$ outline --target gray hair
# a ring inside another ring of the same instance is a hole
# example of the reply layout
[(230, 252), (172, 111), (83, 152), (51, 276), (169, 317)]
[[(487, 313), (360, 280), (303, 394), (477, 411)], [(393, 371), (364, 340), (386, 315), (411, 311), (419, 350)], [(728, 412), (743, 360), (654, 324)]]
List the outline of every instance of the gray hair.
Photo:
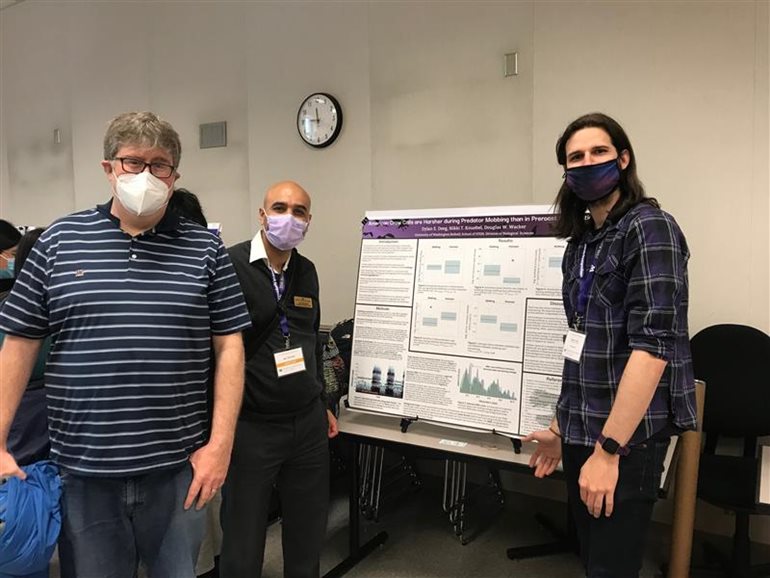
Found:
[(128, 145), (139, 145), (164, 149), (171, 155), (174, 166), (178, 168), (181, 156), (181, 145), (179, 135), (171, 125), (151, 112), (128, 112), (115, 117), (110, 123), (104, 138), (104, 160), (111, 160), (115, 158), (120, 147)]

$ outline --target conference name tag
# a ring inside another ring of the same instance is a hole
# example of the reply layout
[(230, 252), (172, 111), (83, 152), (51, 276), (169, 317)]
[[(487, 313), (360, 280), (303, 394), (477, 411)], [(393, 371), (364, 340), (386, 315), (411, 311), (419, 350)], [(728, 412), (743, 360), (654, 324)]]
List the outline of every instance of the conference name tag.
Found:
[(313, 303), (312, 298), (308, 297), (294, 296), (294, 303), (295, 307), (304, 308), (313, 308)]
[(585, 333), (580, 332), (573, 329), (569, 329), (565, 338), (563, 352), (563, 357), (571, 361), (578, 363), (580, 362), (586, 337)]
[(302, 350), (301, 346), (291, 349), (279, 351), (274, 353), (276, 368), (278, 377), (282, 377), (288, 375), (304, 371), (306, 369)]

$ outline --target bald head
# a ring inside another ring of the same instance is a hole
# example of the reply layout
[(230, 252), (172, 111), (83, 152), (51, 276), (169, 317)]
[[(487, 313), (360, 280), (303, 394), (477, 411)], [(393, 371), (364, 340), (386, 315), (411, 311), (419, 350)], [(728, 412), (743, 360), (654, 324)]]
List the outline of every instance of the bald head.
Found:
[[(279, 182), (269, 187), (265, 195), (263, 202), (263, 207), (265, 211), (269, 213), (276, 203), (281, 204), (295, 205), (305, 209), (305, 213), (308, 217), (310, 213), (311, 200), (309, 194), (296, 182), (287, 180)], [(301, 218), (301, 216), (291, 212), (296, 217)]]
[(269, 187), (264, 197), (263, 206), (260, 210), (259, 218), (262, 228), (266, 229), (266, 221), (268, 215), (272, 216), (289, 215), (308, 224), (311, 219), (311, 200), (309, 194), (297, 183), (293, 181), (281, 181)]

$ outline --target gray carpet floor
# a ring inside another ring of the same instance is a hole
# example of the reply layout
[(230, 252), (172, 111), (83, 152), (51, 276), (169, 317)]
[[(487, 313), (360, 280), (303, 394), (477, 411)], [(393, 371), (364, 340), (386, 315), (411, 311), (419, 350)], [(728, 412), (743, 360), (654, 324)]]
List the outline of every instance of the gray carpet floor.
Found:
[[(517, 577), (580, 578), (584, 575), (579, 559), (573, 552), (515, 561), (507, 559), (506, 551), (508, 547), (532, 545), (549, 541), (552, 535), (534, 519), (536, 513), (543, 514), (561, 527), (565, 518), (565, 502), (506, 492), (504, 506), (496, 512), (490, 505), (495, 503), (488, 493), (470, 503), (468, 537), (473, 538), (464, 546), (456, 535), (442, 507), (442, 489), (440, 479), (424, 475), (422, 487), (416, 490), (410, 487), (403, 493), (385, 494), (381, 502), (378, 520), (362, 520), (361, 544), (381, 531), (388, 532), (388, 539), (346, 574), (350, 578), (478, 578)], [(321, 573), (327, 573), (348, 555), (348, 502), (345, 480), (338, 480), (334, 485), (326, 543), (321, 562)], [(650, 529), (642, 574), (643, 578), (662, 576), (660, 569), (667, 559), (670, 540), (670, 526), (653, 523)], [(263, 578), (282, 578), (281, 520), (271, 524), (268, 533)], [(696, 532), (693, 556), (695, 564), (700, 562), (700, 543), (705, 537), (724, 551), (729, 552), (729, 540), (723, 537), (703, 536)], [(770, 546), (755, 547), (756, 560), (770, 560)], [(59, 578), (58, 561), (53, 558), (50, 578)]]
[[(362, 543), (384, 529), (389, 539), (345, 575), (351, 578), (409, 578), (470, 577), (487, 578), (512, 576), (529, 577), (579, 578), (585, 575), (578, 557), (573, 552), (515, 561), (509, 560), (505, 552), (509, 547), (530, 545), (551, 541), (552, 535), (535, 520), (535, 513), (543, 513), (562, 527), (565, 517), (565, 503), (517, 494), (506, 493), (504, 508), (496, 515), (470, 517), (470, 534), (477, 533), (465, 546), (456, 535), (442, 506), (442, 489), (437, 482), (428, 480), (420, 490), (384, 502), (381, 506), (379, 520), (362, 523)], [(322, 559), (322, 573), (327, 572), (346, 557), (348, 545), (348, 502), (343, 492), (338, 494), (332, 505), (326, 546)], [(665, 539), (668, 529), (661, 526), (653, 529), (642, 576), (654, 576), (659, 573), (660, 564), (667, 558)], [(278, 578), (282, 576), (280, 537), (280, 522), (270, 527), (263, 578)], [(489, 510), (490, 501), (479, 500), (469, 505), (470, 509)]]

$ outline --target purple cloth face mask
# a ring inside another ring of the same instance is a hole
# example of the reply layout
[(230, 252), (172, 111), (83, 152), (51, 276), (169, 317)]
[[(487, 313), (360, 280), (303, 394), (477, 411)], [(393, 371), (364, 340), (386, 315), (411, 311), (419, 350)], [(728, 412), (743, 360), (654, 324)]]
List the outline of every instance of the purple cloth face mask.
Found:
[(590, 202), (598, 200), (608, 195), (614, 191), (620, 180), (620, 171), (617, 158), (598, 164), (575, 167), (566, 169), (565, 173), (567, 186), (583, 201)]
[(265, 231), (268, 240), (277, 250), (286, 251), (293, 249), (304, 239), (308, 223), (290, 215), (267, 215), (267, 226)]

